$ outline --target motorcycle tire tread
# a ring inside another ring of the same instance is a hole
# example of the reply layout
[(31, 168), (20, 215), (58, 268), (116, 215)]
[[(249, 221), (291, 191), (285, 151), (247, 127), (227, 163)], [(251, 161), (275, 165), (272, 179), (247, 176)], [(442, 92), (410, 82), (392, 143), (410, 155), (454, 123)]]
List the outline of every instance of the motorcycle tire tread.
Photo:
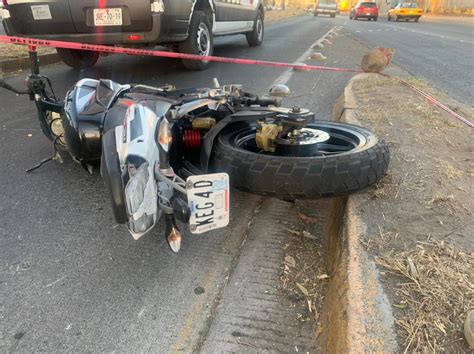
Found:
[(372, 146), (352, 153), (330, 156), (323, 158), (274, 158), (268, 155), (261, 155), (248, 152), (230, 144), (226, 132), (220, 135), (216, 143), (212, 161), (213, 170), (221, 172), (226, 172), (230, 175), (231, 184), (239, 189), (257, 194), (289, 200), (340, 196), (355, 192), (374, 184), (384, 176), (388, 168), (390, 157), (388, 146), (383, 140), (379, 140), (371, 132), (360, 128), (359, 133), (369, 134), (373, 142)]

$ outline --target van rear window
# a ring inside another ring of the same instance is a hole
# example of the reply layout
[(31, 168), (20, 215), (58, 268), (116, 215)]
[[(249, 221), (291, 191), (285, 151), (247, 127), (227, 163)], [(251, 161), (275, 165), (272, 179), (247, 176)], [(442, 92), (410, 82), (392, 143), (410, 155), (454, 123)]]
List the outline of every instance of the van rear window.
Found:
[(375, 7), (377, 6), (376, 3), (370, 2), (364, 2), (360, 4), (360, 6), (365, 7)]

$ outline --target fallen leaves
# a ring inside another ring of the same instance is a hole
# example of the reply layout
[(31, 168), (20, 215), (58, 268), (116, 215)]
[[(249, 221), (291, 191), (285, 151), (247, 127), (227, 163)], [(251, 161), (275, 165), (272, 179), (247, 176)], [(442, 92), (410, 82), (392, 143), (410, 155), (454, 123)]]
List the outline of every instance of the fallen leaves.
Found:
[(296, 262), (294, 258), (292, 256), (288, 255), (287, 255), (284, 260), (285, 265), (287, 265), (289, 267), (294, 267), (296, 266)]
[(300, 283), (296, 283), (296, 285), (306, 298), (307, 297), (309, 296), (309, 293), (307, 289), (301, 284)]

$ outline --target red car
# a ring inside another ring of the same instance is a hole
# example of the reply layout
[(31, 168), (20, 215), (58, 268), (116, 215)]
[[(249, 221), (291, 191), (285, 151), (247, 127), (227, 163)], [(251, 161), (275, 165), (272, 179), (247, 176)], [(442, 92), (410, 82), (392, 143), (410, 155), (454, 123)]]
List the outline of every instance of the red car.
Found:
[(356, 20), (360, 18), (367, 18), (368, 20), (372, 20), (377, 21), (379, 12), (377, 5), (375, 2), (361, 2), (351, 9), (349, 18), (352, 19)]

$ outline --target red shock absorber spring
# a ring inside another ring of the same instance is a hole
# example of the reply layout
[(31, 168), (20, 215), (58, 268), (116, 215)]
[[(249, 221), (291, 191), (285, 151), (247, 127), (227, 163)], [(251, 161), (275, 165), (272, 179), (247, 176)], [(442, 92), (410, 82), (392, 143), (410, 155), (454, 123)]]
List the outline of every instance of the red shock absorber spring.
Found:
[(202, 138), (201, 133), (199, 130), (191, 129), (185, 129), (184, 132), (183, 141), (184, 139), (185, 146), (187, 149), (191, 149), (200, 148), (202, 143)]

